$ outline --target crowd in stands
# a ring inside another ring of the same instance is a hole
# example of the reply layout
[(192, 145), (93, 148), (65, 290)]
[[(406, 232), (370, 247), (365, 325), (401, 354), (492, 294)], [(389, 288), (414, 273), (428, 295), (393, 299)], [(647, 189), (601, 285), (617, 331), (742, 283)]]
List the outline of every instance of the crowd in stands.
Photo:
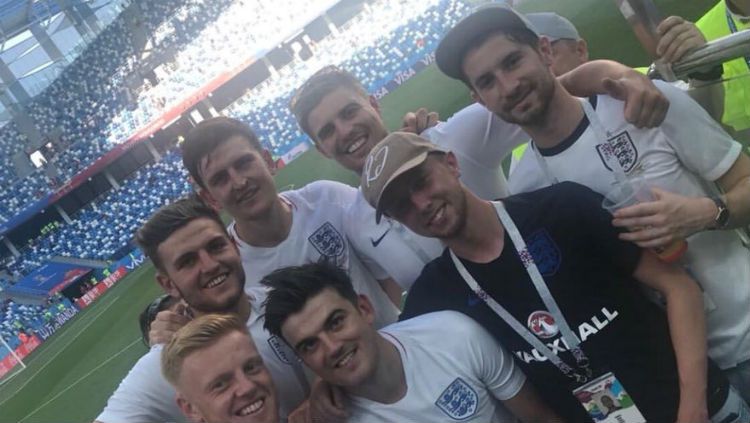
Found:
[[(0, 216), (7, 219), (53, 190), (55, 186), (79, 173), (124, 139), (110, 137), (110, 123), (124, 109), (130, 105), (123, 89), (123, 82), (134, 70), (138, 62), (133, 49), (133, 37), (124, 18), (118, 17), (64, 70), (58, 78), (24, 108), (43, 135), (59, 132), (57, 144), (66, 148), (50, 160), (60, 171), (59, 181), (51, 181), (40, 171), (17, 181), (11, 157), (26, 146), (27, 141), (12, 121), (0, 129), (0, 209)], [(138, 25), (147, 33), (155, 33), (165, 25), (170, 26), (183, 39), (189, 39), (219, 15), (229, 1), (181, 0), (156, 1), (139, 1), (143, 19)]]
[(305, 61), (298, 60), (291, 63), (276, 74), (248, 92), (226, 111), (227, 115), (246, 121), (257, 131), (263, 140), (271, 144), (275, 154), (280, 156), (301, 142), (305, 142), (306, 137), (299, 129), (288, 107), (295, 88), (324, 65), (335, 64), (351, 71), (372, 92), (392, 79), (397, 71), (409, 66), (433, 50), (441, 35), (471, 9), (463, 2), (455, 0), (433, 0), (422, 2), (403, 2), (399, 0), (383, 0), (352, 19), (337, 35), (324, 39), (314, 47), (313, 57)]
[(141, 169), (121, 185), (119, 189), (110, 191), (71, 217), (74, 221), (70, 224), (62, 224), (49, 233), (34, 240), (22, 250), (22, 255), (7, 266), (13, 274), (26, 274), (55, 256), (69, 256), (102, 260), (106, 260), (130, 241), (136, 229), (155, 209), (188, 192), (191, 188), (181, 162), (180, 156), (175, 152), (170, 152), (159, 161)]
[[(0, 302), (0, 335), (7, 343), (10, 348), (14, 349), (20, 346), (25, 337), (32, 336), (35, 332), (54, 319), (58, 314), (63, 312), (73, 306), (70, 300), (59, 293), (45, 300), (45, 304), (37, 305), (17, 304), (11, 300), (7, 300)], [(0, 360), (10, 352), (4, 348), (0, 348)]]

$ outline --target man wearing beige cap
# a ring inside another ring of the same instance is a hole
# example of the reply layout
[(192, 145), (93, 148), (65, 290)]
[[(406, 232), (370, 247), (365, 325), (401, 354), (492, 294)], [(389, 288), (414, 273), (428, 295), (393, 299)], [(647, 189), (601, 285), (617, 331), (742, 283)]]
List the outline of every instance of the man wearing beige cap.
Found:
[[(414, 135), (394, 132), (371, 150), (361, 181), (363, 194), (379, 215), (389, 215), (420, 235), (439, 238), (448, 248), (441, 257), (428, 264), (410, 291), (401, 319), (439, 310), (455, 310), (471, 316), (516, 355), (518, 362), (545, 402), (566, 421), (649, 421), (657, 422), (721, 420), (748, 410), (714, 365), (706, 362), (705, 319), (701, 312), (701, 291), (685, 272), (662, 262), (651, 252), (619, 239), (609, 214), (600, 207), (601, 197), (583, 186), (566, 182), (530, 193), (509, 197), (501, 202), (487, 202), (474, 195), (459, 182), (455, 156)], [(623, 407), (605, 417), (598, 413), (597, 398), (613, 394)], [(643, 296), (640, 284), (658, 291), (668, 299), (666, 313)]]

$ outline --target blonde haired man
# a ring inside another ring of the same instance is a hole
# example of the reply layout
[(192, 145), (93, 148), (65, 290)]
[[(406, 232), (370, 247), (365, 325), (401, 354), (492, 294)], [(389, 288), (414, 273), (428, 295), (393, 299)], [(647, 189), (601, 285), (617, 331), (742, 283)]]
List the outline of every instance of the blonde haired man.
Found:
[(161, 358), (163, 375), (176, 391), (176, 401), (181, 411), (193, 422), (279, 423), (278, 405), (273, 382), (244, 323), (233, 315), (208, 314), (195, 319), (179, 330), (163, 350)]

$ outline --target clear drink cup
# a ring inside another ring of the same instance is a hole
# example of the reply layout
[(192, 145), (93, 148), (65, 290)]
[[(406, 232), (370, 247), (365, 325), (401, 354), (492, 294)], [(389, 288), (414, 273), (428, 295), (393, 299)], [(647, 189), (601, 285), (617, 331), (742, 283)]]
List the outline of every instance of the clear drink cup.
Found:
[[(651, 186), (645, 178), (641, 177), (635, 177), (623, 182), (616, 183), (610, 191), (605, 195), (601, 206), (612, 214), (618, 210), (633, 205), (654, 200), (651, 190)], [(659, 247), (651, 248), (663, 262), (672, 263), (680, 259), (687, 250), (688, 244), (685, 239), (678, 239), (668, 245)], [(640, 228), (627, 228), (631, 231), (635, 231)]]

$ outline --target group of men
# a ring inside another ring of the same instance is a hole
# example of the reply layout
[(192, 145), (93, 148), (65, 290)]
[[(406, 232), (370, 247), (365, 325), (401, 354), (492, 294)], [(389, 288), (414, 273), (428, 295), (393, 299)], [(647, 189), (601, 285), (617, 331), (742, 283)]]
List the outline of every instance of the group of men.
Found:
[[(521, 15), (509, 7), (493, 5), (479, 8), (449, 31), (436, 50), (437, 65), (444, 74), (464, 82), (477, 102), (441, 124), (422, 111), (406, 117), (404, 130), (388, 134), (376, 103), (351, 73), (327, 66), (300, 86), (290, 106), (299, 124), (322, 154), (362, 176), (359, 189), (324, 180), (279, 195), (274, 187), (271, 157), (248, 126), (223, 116), (203, 121), (186, 136), (182, 162), (199, 188), (197, 194), (159, 209), (139, 230), (135, 239), (157, 268), (157, 283), (179, 303), (149, 323), (151, 350), (139, 360), (111, 398), (97, 421), (190, 421), (221, 422), (333, 421), (370, 422), (444, 421), (749, 422), (750, 413), (750, 255), (736, 229), (750, 224), (750, 158), (689, 96), (668, 84), (653, 84), (633, 70), (609, 61), (591, 61), (569, 21), (553, 13)], [(649, 198), (611, 214), (602, 208), (603, 197), (616, 187), (631, 188), (635, 180), (648, 180)], [(515, 147), (529, 144), (506, 181), (500, 163)], [(687, 239), (687, 251), (673, 263), (666, 263), (656, 252)], [(685, 22), (672, 26), (671, 39), (694, 28)], [(235, 220), (226, 228), (216, 211), (224, 210)], [(403, 291), (409, 291), (399, 316)]]

